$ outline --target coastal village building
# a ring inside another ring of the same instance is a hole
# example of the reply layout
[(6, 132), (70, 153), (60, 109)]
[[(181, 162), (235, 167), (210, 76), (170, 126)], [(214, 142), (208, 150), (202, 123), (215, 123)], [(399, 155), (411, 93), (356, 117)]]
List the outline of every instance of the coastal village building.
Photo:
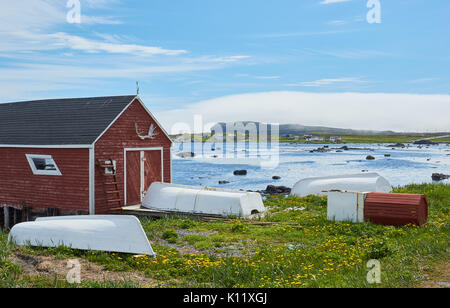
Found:
[(342, 138), (338, 136), (331, 136), (330, 138), (330, 142), (336, 143), (337, 142), (342, 142)]
[(305, 140), (308, 141), (324, 141), (324, 138), (323, 137), (319, 137), (310, 135), (305, 135)]

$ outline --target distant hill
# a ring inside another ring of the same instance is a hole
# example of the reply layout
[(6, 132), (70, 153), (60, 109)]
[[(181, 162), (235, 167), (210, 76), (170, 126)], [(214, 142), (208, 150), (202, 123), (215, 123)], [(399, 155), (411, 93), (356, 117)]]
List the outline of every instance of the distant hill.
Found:
[[(298, 135), (306, 135), (310, 134), (323, 135), (366, 135), (370, 136), (385, 135), (394, 135), (398, 133), (391, 131), (383, 131), (361, 130), (347, 129), (326, 127), (320, 126), (307, 126), (296, 124), (283, 124), (279, 126), (280, 135), (285, 135), (289, 134)], [(264, 123), (251, 121), (243, 121), (245, 122), (217, 123), (211, 130), (211, 132), (216, 131), (224, 131), (227, 125), (234, 127), (243, 127), (236, 131), (243, 133), (245, 130), (244, 126), (255, 127), (255, 125), (258, 132), (261, 125), (264, 125)], [(270, 134), (270, 128), (269, 131)]]

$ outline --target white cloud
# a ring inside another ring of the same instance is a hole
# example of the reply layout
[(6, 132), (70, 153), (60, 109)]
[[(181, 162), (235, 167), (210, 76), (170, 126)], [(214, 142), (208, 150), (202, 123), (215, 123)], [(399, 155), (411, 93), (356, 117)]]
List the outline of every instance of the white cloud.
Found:
[(321, 4), (332, 4), (337, 3), (348, 2), (352, 0), (324, 0), (319, 3)]
[(225, 56), (221, 57), (213, 56), (203, 56), (195, 58), (189, 59), (186, 61), (192, 63), (198, 62), (211, 63), (232, 63), (251, 58), (251, 56), (245, 55), (236, 55), (232, 56)]
[[(17, 31), (24, 30), (30, 30), (39, 31), (50, 28), (68, 21), (66, 19), (68, 10), (66, 6), (67, 1), (63, 0), (58, 1), (50, 0), (15, 0), (13, 1), (0, 1), (0, 23), (2, 31), (11, 30)], [(84, 9), (85, 6), (92, 8), (104, 7), (115, 2), (114, 0), (94, 0), (86, 1), (81, 1), (82, 7), (82, 18), (84, 23), (92, 24), (96, 23), (105, 24), (112, 24), (121, 23), (110, 16), (95, 16), (87, 15)]]
[[(169, 74), (179, 76), (196, 72), (221, 69), (234, 63), (203, 61), (199, 59), (182, 57), (166, 58), (137, 57), (118, 54), (110, 54), (106, 56), (100, 53), (95, 53), (87, 55), (74, 54), (69, 52), (59, 55), (50, 55), (31, 53), (18, 56), (23, 62), (11, 63), (7, 66), (0, 67), (0, 102), (28, 99), (47, 98), (53, 90), (59, 90), (82, 89), (88, 91), (102, 88), (104, 83), (114, 84), (120, 80), (120, 88), (127, 89), (127, 85), (134, 85), (136, 80), (146, 80), (164, 77)], [(10, 59), (17, 60), (16, 56)]]
[(81, 22), (84, 24), (98, 24), (111, 25), (115, 25), (122, 24), (122, 21), (119, 20), (113, 17), (106, 17), (92, 16), (88, 16), (84, 15), (83, 17), (82, 15)]
[(247, 59), (251, 58), (251, 56), (245, 55), (238, 55), (236, 56), (231, 56), (222, 58), (221, 61), (226, 62), (235, 62), (240, 60)]
[(409, 83), (425, 83), (432, 82), (440, 80), (439, 78), (420, 78), (422, 79), (418, 79), (409, 81)]
[(154, 55), (177, 55), (185, 53), (187, 52), (184, 50), (169, 50), (158, 47), (152, 47), (133, 44), (123, 44), (104, 42), (83, 38), (84, 37), (75, 36), (60, 32), (45, 36), (53, 42), (52, 47), (66, 48), (93, 53), (98, 52), (118, 53), (129, 54)]
[(81, 0), (82, 5), (86, 4), (87, 5), (91, 8), (104, 8), (116, 3), (121, 2), (118, 0)]
[(19, 32), (18, 31), (5, 34), (0, 34), (0, 39), (9, 41), (0, 48), (1, 52), (13, 52), (17, 51), (22, 53), (26, 51), (62, 50), (69, 49), (73, 51), (77, 51), (89, 53), (97, 53), (128, 54), (146, 56), (160, 55), (173, 56), (188, 53), (184, 50), (171, 50), (160, 47), (149, 46), (96, 40), (61, 32), (46, 34), (24, 31)]
[(276, 33), (268, 33), (255, 35), (252, 37), (261, 38), (282, 38), (311, 36), (315, 36), (330, 35), (346, 33), (352, 32), (356, 32), (358, 30), (330, 30), (332, 31), (328, 31), (306, 32), (298, 32)]
[[(14, 1), (4, 1), (0, 2), (0, 39), (2, 43), (0, 51), (5, 52), (21, 52), (66, 49), (91, 53), (101, 52), (108, 53), (118, 53), (149, 56), (147, 55), (164, 55), (171, 56), (186, 53), (186, 50), (171, 50), (160, 47), (148, 46), (127, 43), (125, 42), (111, 42), (92, 39), (59, 31), (54, 30), (62, 25), (67, 24), (66, 16), (67, 12), (64, 1), (36, 0), (16, 0)], [(91, 16), (82, 14), (82, 22), (89, 24), (99, 23), (102, 24), (116, 24), (121, 22), (110, 17), (98, 16)], [(103, 6), (113, 1), (109, 0), (89, 0), (86, 5), (94, 7)]]
[(189, 105), (182, 109), (158, 113), (158, 117), (169, 130), (177, 122), (192, 123), (194, 114), (202, 115), (205, 123), (224, 121), (242, 121), (251, 120), (272, 123), (296, 123), (306, 125), (320, 125), (345, 128), (379, 130), (412, 131), (450, 131), (450, 123), (447, 118), (450, 113), (450, 95), (426, 95), (404, 94), (370, 93), (325, 93), (285, 92), (274, 92), (254, 93), (221, 97)]
[(312, 54), (324, 55), (336, 57), (346, 59), (358, 59), (375, 58), (382, 57), (395, 56), (395, 54), (377, 50), (363, 50), (359, 49), (339, 50), (335, 50), (329, 51), (325, 50), (321, 50), (306, 48), (305, 52)]
[(332, 20), (334, 21), (330, 21), (326, 24), (333, 25), (338, 25), (336, 26), (347, 24), (348, 22), (344, 20)]
[(349, 84), (360, 83), (364, 83), (364, 81), (363, 81), (358, 78), (329, 78), (325, 79), (322, 79), (313, 81), (296, 83), (297, 84), (290, 84), (287, 86), (292, 86), (313, 87), (317, 87), (328, 86), (336, 84), (346, 84), (351, 83)]
[[(125, 82), (148, 78), (159, 75), (219, 69), (250, 58), (245, 55), (213, 56), (195, 57), (187, 55), (187, 51), (180, 49), (169, 49), (161, 47), (129, 43), (134, 42), (135, 38), (122, 35), (107, 34), (91, 31), (91, 27), (73, 25), (76, 34), (60, 31), (64, 28), (71, 29), (67, 24), (65, 1), (43, 0), (17, 0), (13, 1), (0, 1), (0, 57), (7, 59), (8, 65), (0, 68), (0, 102), (26, 99), (45, 98), (52, 95), (51, 91), (60, 91), (74, 89), (98, 89), (101, 84), (124, 78)], [(82, 1), (82, 14), (86, 7), (105, 8), (115, 0)], [(109, 18), (102, 16), (103, 20), (95, 20), (92, 16), (91, 22), (109, 23)]]
[(152, 74), (175, 73), (213, 69), (214, 67), (206, 65), (202, 66), (198, 65), (181, 64), (175, 65), (139, 65), (135, 63), (128, 63), (128, 65), (119, 65), (121, 66), (112, 65), (108, 67), (104, 66), (74, 65), (33, 64), (12, 68), (6, 68), (0, 69), (0, 82), (10, 80), (21, 80), (24, 82), (35, 80), (45, 80), (50, 83), (65, 80), (63, 81), (70, 82), (79, 79), (92, 79), (125, 78), (144, 77)]
[(264, 80), (274, 80), (282, 78), (279, 76), (257, 76), (254, 78)]
[[(173, 49), (129, 43), (136, 40), (136, 38), (124, 35), (98, 33), (89, 26), (83, 26), (88, 23), (116, 23), (120, 22), (105, 16), (97, 17), (84, 14), (89, 8), (107, 10), (117, 0), (96, 0), (82, 1), (82, 25), (68, 25), (66, 18), (67, 10), (65, 1), (43, 0), (16, 0), (14, 1), (0, 1), (0, 57), (7, 59), (7, 65), (0, 68), (0, 102), (25, 99), (44, 98), (51, 96), (51, 91), (60, 92), (64, 90), (79, 89), (91, 90), (99, 85), (123, 78), (127, 81), (148, 78), (156, 75), (180, 73), (218, 69), (238, 63), (251, 57), (244, 55), (214, 56), (193, 57), (187, 55), (187, 51), (182, 49)], [(61, 30), (66, 29), (77, 31), (76, 35)]]

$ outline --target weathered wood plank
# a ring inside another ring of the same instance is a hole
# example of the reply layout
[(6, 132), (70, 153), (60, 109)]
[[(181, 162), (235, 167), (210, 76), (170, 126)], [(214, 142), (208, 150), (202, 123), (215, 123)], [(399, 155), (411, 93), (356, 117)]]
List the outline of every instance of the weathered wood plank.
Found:
[(118, 214), (122, 213), (124, 215), (132, 215), (140, 217), (153, 217), (157, 218), (170, 217), (174, 217), (191, 218), (200, 219), (204, 217), (215, 218), (220, 219), (224, 219), (223, 217), (218, 215), (204, 214), (198, 214), (183, 212), (178, 212), (164, 211), (142, 208), (141, 205), (136, 205), (132, 206), (122, 207), (120, 210), (116, 209), (110, 213), (114, 214)]
[(10, 227), (10, 222), (9, 211), (9, 207), (5, 207), (3, 208), (4, 216), (4, 229), (9, 229)]

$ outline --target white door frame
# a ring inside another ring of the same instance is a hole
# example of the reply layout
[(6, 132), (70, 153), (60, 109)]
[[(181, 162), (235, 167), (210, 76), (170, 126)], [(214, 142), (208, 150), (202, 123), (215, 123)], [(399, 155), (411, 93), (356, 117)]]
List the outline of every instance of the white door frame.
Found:
[(164, 147), (153, 147), (151, 148), (124, 148), (124, 205), (128, 204), (127, 203), (127, 155), (126, 157), (127, 152), (140, 152), (140, 178), (141, 180), (140, 191), (141, 203), (143, 200), (143, 195), (146, 189), (149, 189), (144, 187), (145, 183), (145, 178), (144, 174), (145, 170), (144, 161), (144, 152), (151, 151), (161, 151), (161, 179), (164, 183)]

